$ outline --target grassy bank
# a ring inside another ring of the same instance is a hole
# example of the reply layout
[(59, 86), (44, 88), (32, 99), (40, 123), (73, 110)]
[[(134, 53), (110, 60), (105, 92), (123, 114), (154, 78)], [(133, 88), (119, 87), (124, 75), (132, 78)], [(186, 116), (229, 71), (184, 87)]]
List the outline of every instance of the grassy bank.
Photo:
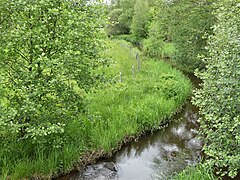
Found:
[[(63, 135), (54, 137), (56, 141), (56, 148), (50, 149), (37, 142), (34, 144), (25, 140), (19, 141), (17, 137), (7, 141), (0, 142), (0, 158), (1, 178), (4, 179), (10, 175), (12, 179), (19, 179), (25, 177), (35, 176), (47, 178), (56, 175), (61, 172), (67, 172), (80, 162), (87, 162), (105, 153), (109, 153), (118, 148), (123, 141), (133, 137), (137, 137), (141, 132), (157, 128), (165, 120), (179, 109), (191, 92), (191, 83), (185, 76), (162, 61), (141, 57), (140, 52), (124, 41), (108, 41), (106, 47), (106, 56), (109, 57), (109, 67), (99, 70), (105, 72), (108, 77), (112, 77), (111, 81), (104, 84), (100, 89), (96, 89), (86, 95), (86, 112), (78, 119), (68, 121), (65, 126)], [(136, 54), (138, 54), (138, 62), (136, 59)], [(99, 152), (94, 154), (90, 152)]]
[[(109, 150), (125, 137), (135, 135), (142, 131), (148, 130), (153, 128), (157, 128), (160, 123), (175, 112), (182, 104), (184, 102), (191, 91), (191, 86), (189, 81), (179, 72), (173, 69), (168, 65), (162, 61), (150, 59), (144, 59), (143, 57), (139, 57), (140, 61), (140, 69), (139, 73), (137, 69), (136, 52), (134, 48), (130, 50), (129, 45), (122, 41), (118, 41), (114, 43), (111, 43), (112, 47), (108, 52), (111, 57), (117, 61), (109, 68), (109, 72), (116, 73), (117, 76), (116, 81), (120, 81), (121, 78), (123, 82), (118, 82), (90, 96), (89, 114), (94, 115), (99, 117), (94, 126), (98, 128), (91, 130), (94, 144), (105, 150)], [(118, 76), (121, 72), (122, 78)], [(134, 65), (134, 75), (132, 68)]]

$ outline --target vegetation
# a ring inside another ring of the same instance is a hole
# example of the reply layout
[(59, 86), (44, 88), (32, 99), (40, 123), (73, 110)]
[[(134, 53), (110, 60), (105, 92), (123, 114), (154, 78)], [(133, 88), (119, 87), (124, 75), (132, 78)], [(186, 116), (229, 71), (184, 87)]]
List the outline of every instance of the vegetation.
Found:
[[(0, 59), (1, 86), (0, 103), (0, 171), (3, 176), (8, 174), (21, 173), (16, 175), (16, 179), (36, 173), (45, 173), (54, 170), (55, 172), (61, 169), (63, 158), (57, 158), (61, 155), (64, 158), (65, 148), (65, 143), (71, 140), (65, 130), (76, 120), (81, 119), (82, 113), (85, 107), (83, 103), (84, 93), (96, 85), (100, 76), (96, 73), (95, 69), (102, 65), (102, 60), (99, 56), (101, 36), (101, 30), (99, 26), (103, 25), (102, 7), (97, 5), (90, 5), (83, 1), (75, 2), (64, 0), (54, 1), (50, 0), (34, 1), (19, 1), (0, 1)], [(75, 90), (73, 84), (80, 90)], [(46, 158), (50, 162), (45, 162)]]
[[(113, 15), (113, 13), (117, 8), (120, 12), (121, 11), (115, 19), (115, 21), (114, 22), (110, 21), (110, 23), (109, 28), (107, 28), (108, 36), (114, 35), (116, 34), (115, 30), (116, 31), (119, 32), (123, 32), (122, 34), (126, 34), (130, 33), (131, 26), (134, 12), (134, 5), (136, 0), (119, 0), (121, 1), (112, 2), (113, 9), (111, 13), (110, 14), (110, 20)], [(119, 24), (122, 26), (115, 26), (115, 24)], [(110, 30), (113, 26), (114, 28), (112, 31)], [(117, 33), (118, 34), (120, 34), (121, 33)]]
[[(86, 94), (83, 102), (86, 106), (85, 109), (78, 118), (68, 119), (60, 135), (56, 134), (50, 136), (58, 146), (50, 149), (51, 145), (47, 142), (40, 144), (37, 140), (48, 140), (46, 136), (37, 137), (33, 143), (26, 139), (20, 141), (16, 138), (11, 141), (1, 141), (2, 147), (0, 152), (1, 158), (1, 171), (3, 177), (10, 174), (12, 179), (17, 179), (34, 175), (39, 176), (47, 175), (51, 176), (60, 172), (67, 172), (78, 160), (85, 153), (91, 151), (96, 151), (109, 152), (118, 147), (123, 140), (128, 137), (136, 137), (140, 132), (158, 128), (160, 123), (175, 112), (182, 104), (186, 99), (191, 91), (191, 84), (181, 73), (173, 69), (168, 65), (161, 61), (157, 61), (141, 58), (141, 64), (138, 71), (138, 62), (135, 56), (140, 53), (136, 48), (131, 47), (131, 45), (123, 41), (109, 42), (105, 57), (111, 57), (112, 60), (108, 67), (98, 68), (98, 72), (105, 72), (107, 77), (113, 77), (110, 82), (102, 84), (100, 88), (93, 88)], [(6, 128), (3, 128), (1, 132), (3, 133), (1, 137), (5, 139)], [(119, 75), (121, 71), (121, 83)], [(73, 86), (78, 86), (75, 82)], [(44, 132), (45, 128), (40, 129)], [(74, 90), (80, 90), (75, 87)], [(133, 72), (133, 65), (134, 67), (134, 75)]]
[[(191, 83), (178, 71), (173, 69), (158, 58), (165, 58), (185, 71), (194, 72), (203, 81), (202, 88), (195, 92), (193, 103), (199, 108), (200, 116), (200, 133), (206, 144), (203, 149), (207, 156), (207, 160), (203, 164), (188, 168), (175, 178), (180, 179), (196, 179), (206, 173), (205, 179), (213, 179), (213, 170), (222, 176), (226, 174), (231, 177), (235, 177), (240, 169), (240, 112), (239, 91), (240, 67), (239, 46), (240, 4), (239, 0), (224, 0), (220, 1), (206, 0), (180, 0), (176, 1), (156, 0), (112, 0), (112, 4), (108, 7), (109, 21), (105, 27), (105, 7), (100, 1), (78, 0), (74, 1), (60, 0), (23, 1), (25, 0), (10, 1), (0, 0), (0, 140), (0, 174), (3, 179), (9, 178), (16, 179), (33, 176), (42, 177), (53, 176), (61, 172), (67, 172), (82, 158), (89, 152), (95, 152), (108, 153), (119, 147), (123, 141), (131, 137), (136, 137), (141, 132), (155, 129), (179, 108), (191, 92)], [(119, 39), (124, 39), (141, 48), (143, 52), (135, 48), (131, 44)], [(108, 36), (115, 39), (111, 41), (105, 39), (104, 28)], [(208, 166), (211, 170), (207, 171)]]
[[(119, 142), (127, 136), (135, 136), (140, 132), (158, 128), (160, 123), (162, 122), (172, 115), (183, 103), (191, 92), (191, 85), (180, 72), (173, 70), (170, 66), (163, 62), (149, 59), (141, 59), (141, 64), (140, 71), (138, 71), (135, 55), (134, 49), (128, 49), (132, 46), (123, 42), (125, 41), (116, 41), (108, 53), (112, 58), (116, 60), (109, 69), (109, 73), (117, 75), (115, 81), (116, 83), (98, 91), (90, 96), (88, 100), (90, 101), (88, 108), (89, 110), (89, 115), (94, 116), (95, 120), (93, 122), (95, 128), (90, 128), (88, 132), (91, 136), (94, 146), (109, 151), (112, 147), (116, 147)], [(122, 75), (119, 76), (120, 72)]]
[(131, 33), (134, 38), (138, 41), (142, 39), (147, 37), (148, 31), (149, 14), (149, 10), (148, 1), (136, 0), (136, 2), (134, 6), (134, 13), (131, 26)]
[(194, 166), (190, 166), (185, 169), (180, 173), (176, 175), (171, 179), (175, 180), (213, 180), (217, 179), (215, 175), (213, 173), (213, 169), (210, 168), (201, 164), (200, 165)]
[[(179, 66), (182, 70), (192, 72), (196, 71), (196, 75), (203, 80), (202, 89), (196, 91), (193, 103), (199, 107), (200, 113), (201, 134), (206, 143), (204, 150), (209, 160), (206, 161), (207, 167), (214, 166), (217, 173), (223, 175), (227, 174), (231, 177), (235, 177), (240, 168), (239, 143), (239, 124), (240, 120), (239, 115), (239, 61), (239, 1), (228, 0), (220, 1), (216, 1), (208, 0), (204, 1), (200, 0), (193, 1), (187, 0), (171, 1), (157, 0), (145, 0), (140, 3), (135, 1), (134, 15), (141, 12), (141, 16), (133, 17), (131, 29), (127, 35), (117, 37), (122, 38), (131, 42), (140, 43), (145, 55), (149, 57), (153, 57), (157, 58), (162, 57), (167, 58), (170, 63)], [(143, 35), (139, 32), (137, 37), (135, 29), (143, 30), (143, 22), (145, 26), (144, 31), (148, 35)], [(143, 11), (143, 6), (139, 11), (140, 4), (145, 4), (145, 8), (149, 9), (147, 15)], [(146, 18), (148, 22), (145, 22)]]
[[(200, 61), (198, 56), (206, 54), (205, 53), (206, 40), (205, 33), (211, 34), (211, 27), (215, 20), (211, 13), (213, 10), (212, 0), (208, 0), (204, 1), (200, 0), (193, 1), (187, 0), (181, 0), (174, 3), (166, 8), (166, 4), (164, 7), (167, 9), (163, 12), (166, 17), (159, 20), (163, 23), (167, 24), (167, 30), (165, 39), (170, 40), (173, 44), (174, 42), (177, 52), (173, 57), (173, 60), (177, 62), (185, 71), (193, 72), (197, 68), (201, 69), (204, 68), (204, 62)], [(167, 22), (168, 19), (171, 19), (171, 21)]]
[(217, 173), (223, 175), (227, 174), (231, 177), (235, 177), (239, 171), (240, 167), (240, 117), (240, 88), (239, 84), (240, 76), (240, 57), (239, 52), (240, 48), (240, 3), (236, 1), (223, 1), (220, 3), (216, 4), (217, 10), (215, 13), (217, 19), (217, 23), (213, 27), (213, 35), (209, 35), (207, 50), (207, 56), (203, 59), (206, 66), (206, 70), (196, 73), (203, 81), (202, 89), (198, 90), (195, 94), (194, 102), (200, 109), (200, 113), (202, 117), (200, 120), (202, 134), (205, 138), (206, 145), (204, 148), (204, 152), (211, 158), (209, 163), (217, 167)]
[[(206, 40), (205, 33), (211, 34), (211, 27), (215, 20), (211, 13), (214, 9), (212, 0), (203, 1), (201, 0), (192, 1), (188, 0), (171, 1), (159, 0), (144, 0), (140, 1), (135, 1), (134, 12), (132, 6), (117, 6), (123, 11), (128, 12), (127, 14), (133, 18), (126, 22), (130, 28), (129, 32), (124, 34), (129, 34), (130, 38), (127, 38), (132, 42), (142, 45), (145, 54), (151, 57), (161, 57), (165, 55), (163, 48), (167, 43), (173, 43), (177, 53), (171, 54), (171, 59), (178, 64), (180, 68), (186, 71), (192, 72), (197, 68), (204, 68), (204, 63), (198, 59), (198, 55), (202, 55), (205, 54), (205, 50)], [(118, 19), (119, 24), (125, 23), (121, 20), (120, 15)], [(124, 0), (119, 0), (119, 5)], [(120, 26), (116, 26), (117, 29)]]

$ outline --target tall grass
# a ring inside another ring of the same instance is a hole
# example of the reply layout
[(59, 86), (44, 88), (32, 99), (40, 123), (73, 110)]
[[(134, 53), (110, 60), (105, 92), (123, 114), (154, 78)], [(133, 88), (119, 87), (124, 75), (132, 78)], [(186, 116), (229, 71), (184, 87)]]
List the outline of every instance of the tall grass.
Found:
[[(101, 150), (106, 153), (110, 152), (116, 148), (125, 138), (137, 136), (140, 132), (158, 128), (160, 123), (164, 121), (180, 108), (191, 92), (191, 83), (182, 73), (172, 68), (161, 60), (147, 59), (141, 56), (139, 50), (124, 41), (115, 40), (107, 42), (105, 56), (109, 58), (109, 66), (98, 71), (104, 71), (107, 77), (112, 77), (114, 80), (104, 84), (99, 89), (95, 89), (86, 95), (86, 111), (79, 119), (71, 120), (66, 124), (65, 131), (60, 140), (56, 137), (56, 141), (59, 141), (60, 146), (50, 150), (47, 147), (23, 141), (18, 142), (14, 140), (8, 142), (3, 140), (0, 144), (0, 169), (1, 177), (6, 178), (9, 174), (12, 179), (19, 179), (25, 177), (36, 176), (45, 177), (45, 178), (56, 175), (60, 172), (69, 172), (78, 161), (88, 152), (92, 152), (97, 150)], [(138, 62), (135, 58), (137, 53), (140, 60), (140, 71), (138, 71)]]
[(136, 55), (133, 48), (130, 52), (129, 44), (122, 41), (115, 41), (115, 43), (110, 42), (112, 48), (108, 51), (108, 55), (112, 57), (115, 61), (108, 70), (110, 73), (115, 73), (118, 78), (118, 73), (122, 72), (122, 82), (118, 82), (90, 95), (88, 101), (89, 99), (88, 113), (99, 118), (92, 122), (95, 128), (88, 129), (91, 134), (91, 140), (96, 148), (101, 148), (107, 151), (111, 151), (112, 148), (126, 136), (133, 136), (143, 131), (158, 127), (160, 123), (175, 112), (187, 98), (191, 91), (191, 84), (182, 74), (165, 63), (159, 60), (145, 59), (144, 57), (140, 57), (140, 73), (136, 70), (132, 73), (132, 66), (137, 66)]

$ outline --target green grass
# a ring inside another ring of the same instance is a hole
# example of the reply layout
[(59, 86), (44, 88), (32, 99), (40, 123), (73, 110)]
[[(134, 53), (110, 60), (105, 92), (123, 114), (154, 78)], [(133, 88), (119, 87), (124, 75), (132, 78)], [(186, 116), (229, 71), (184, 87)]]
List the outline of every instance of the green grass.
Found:
[(173, 180), (214, 180), (219, 179), (213, 174), (213, 170), (212, 169), (205, 166), (201, 164), (200, 164), (196, 166), (190, 166), (185, 169), (180, 173), (173, 177)]
[[(27, 141), (17, 141), (13, 139), (10, 141), (4, 141), (0, 142), (1, 147), (0, 152), (0, 171), (3, 179), (9, 175), (14, 179), (19, 179), (25, 177), (35, 176), (46, 177), (57, 174), (60, 172), (66, 172), (70, 171), (74, 164), (80, 160), (86, 152), (100, 150), (107, 153), (118, 147), (119, 143), (128, 137), (136, 136), (143, 131), (158, 128), (159, 124), (171, 116), (184, 102), (191, 93), (191, 83), (182, 73), (172, 68), (161, 60), (147, 59), (141, 56), (138, 49), (131, 47), (130, 43), (123, 41), (116, 40), (114, 41), (108, 41), (105, 56), (110, 58), (109, 66), (99, 70), (105, 72), (108, 77), (114, 77), (112, 83), (106, 83), (100, 89), (96, 89), (86, 95), (87, 112), (77, 119), (69, 121), (66, 125), (64, 134), (60, 141), (57, 136), (55, 141), (59, 141), (60, 147), (50, 150), (46, 147), (40, 144), (33, 144)], [(137, 70), (138, 63), (136, 60), (136, 53), (138, 53), (140, 58), (140, 71)], [(120, 72), (122, 75), (122, 80), (120, 83)], [(134, 65), (134, 75), (132, 68)]]
[(145, 59), (141, 56), (141, 65), (140, 72), (136, 72), (132, 75), (132, 66), (136, 64), (136, 60), (127, 47), (122, 48), (123, 42), (112, 43), (113, 47), (108, 53), (116, 61), (109, 71), (117, 74), (122, 72), (122, 82), (118, 82), (114, 85), (110, 85), (105, 89), (93, 94), (89, 98), (89, 113), (93, 115), (98, 116), (98, 120), (94, 121), (94, 127), (91, 131), (92, 135), (92, 140), (97, 148), (102, 148), (107, 151), (111, 150), (111, 147), (115, 147), (117, 143), (121, 141), (124, 137), (138, 134), (141, 131), (157, 128), (159, 124), (179, 108), (191, 91), (191, 86), (189, 81), (179, 72), (173, 69), (168, 65), (162, 61), (159, 60)]

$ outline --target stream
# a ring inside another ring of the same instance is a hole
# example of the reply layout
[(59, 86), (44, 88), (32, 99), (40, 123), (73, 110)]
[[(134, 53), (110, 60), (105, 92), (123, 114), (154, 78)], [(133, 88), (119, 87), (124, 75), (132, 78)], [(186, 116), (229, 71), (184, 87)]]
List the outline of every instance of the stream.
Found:
[[(184, 169), (186, 166), (195, 164), (201, 160), (202, 156), (201, 150), (203, 145), (202, 141), (197, 138), (197, 131), (199, 127), (197, 121), (198, 117), (197, 110), (189, 101), (184, 106), (182, 111), (174, 116), (164, 129), (163, 128), (153, 133), (142, 137), (136, 142), (132, 142), (124, 146), (121, 150), (117, 152), (109, 159), (100, 161), (95, 164), (87, 166), (83, 172), (73, 172), (68, 175), (59, 178), (59, 180), (132, 180), (136, 180), (165, 179), (169, 178), (176, 173)], [(197, 86), (199, 82), (196, 78), (190, 77), (193, 83)]]

